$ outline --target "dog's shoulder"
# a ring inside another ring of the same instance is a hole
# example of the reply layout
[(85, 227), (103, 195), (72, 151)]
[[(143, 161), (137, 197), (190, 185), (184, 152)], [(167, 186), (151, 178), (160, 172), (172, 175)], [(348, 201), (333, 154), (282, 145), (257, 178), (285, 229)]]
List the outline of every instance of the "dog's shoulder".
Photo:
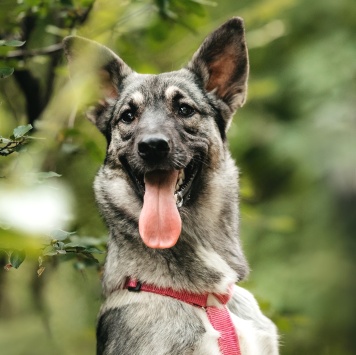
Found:
[(232, 299), (229, 301), (228, 306), (229, 310), (233, 313), (233, 320), (239, 336), (241, 349), (243, 354), (278, 355), (278, 336), (277, 329), (273, 322), (265, 316), (262, 313), (256, 300), (252, 294), (244, 288), (235, 285)]

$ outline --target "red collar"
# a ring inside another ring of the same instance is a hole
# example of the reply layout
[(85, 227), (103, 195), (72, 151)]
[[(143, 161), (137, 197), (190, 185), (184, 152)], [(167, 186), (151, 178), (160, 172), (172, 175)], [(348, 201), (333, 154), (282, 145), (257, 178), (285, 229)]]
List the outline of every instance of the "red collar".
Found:
[(125, 284), (124, 288), (132, 292), (138, 292), (143, 291), (171, 297), (194, 306), (201, 307), (205, 309), (210, 322), (215, 330), (221, 332), (218, 341), (220, 349), (222, 355), (241, 355), (238, 337), (229, 312), (226, 306), (227, 302), (232, 298), (232, 285), (226, 294), (213, 294), (222, 305), (221, 307), (211, 306), (207, 306), (207, 302), (209, 294), (208, 293), (202, 294), (191, 293), (186, 291), (176, 291), (170, 288), (160, 288), (153, 285), (142, 283), (134, 279), (128, 278)]

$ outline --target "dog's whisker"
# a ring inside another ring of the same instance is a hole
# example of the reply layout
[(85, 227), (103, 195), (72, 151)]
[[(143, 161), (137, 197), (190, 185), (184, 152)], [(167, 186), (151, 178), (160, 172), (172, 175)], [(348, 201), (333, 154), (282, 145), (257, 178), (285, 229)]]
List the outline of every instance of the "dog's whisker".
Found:
[(207, 159), (208, 158), (203, 157), (203, 158), (200, 156), (195, 156), (193, 159), (194, 162), (199, 163), (206, 166), (209, 166)]

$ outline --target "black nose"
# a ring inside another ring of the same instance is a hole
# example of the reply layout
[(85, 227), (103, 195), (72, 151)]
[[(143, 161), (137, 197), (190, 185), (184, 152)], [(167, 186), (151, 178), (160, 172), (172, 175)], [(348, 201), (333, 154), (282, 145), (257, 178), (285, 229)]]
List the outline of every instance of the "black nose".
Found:
[(143, 138), (138, 144), (138, 152), (141, 157), (148, 160), (161, 159), (167, 156), (170, 150), (169, 139), (163, 135), (151, 135)]

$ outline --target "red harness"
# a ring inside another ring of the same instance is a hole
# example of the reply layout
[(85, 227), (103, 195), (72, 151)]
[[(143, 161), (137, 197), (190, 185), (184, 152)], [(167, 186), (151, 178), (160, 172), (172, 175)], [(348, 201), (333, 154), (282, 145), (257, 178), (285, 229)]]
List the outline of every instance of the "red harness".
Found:
[(169, 288), (159, 288), (153, 285), (144, 284), (134, 279), (129, 278), (126, 283), (124, 288), (125, 288), (132, 292), (139, 292), (141, 291), (153, 293), (174, 298), (189, 304), (193, 306), (200, 307), (205, 309), (209, 320), (215, 330), (217, 330), (220, 334), (218, 341), (220, 349), (222, 355), (241, 355), (238, 337), (230, 315), (226, 305), (232, 296), (231, 292), (221, 295), (217, 294), (213, 294), (223, 306), (221, 307), (211, 306), (207, 306), (208, 293), (204, 294), (196, 294), (183, 291), (179, 292)]

